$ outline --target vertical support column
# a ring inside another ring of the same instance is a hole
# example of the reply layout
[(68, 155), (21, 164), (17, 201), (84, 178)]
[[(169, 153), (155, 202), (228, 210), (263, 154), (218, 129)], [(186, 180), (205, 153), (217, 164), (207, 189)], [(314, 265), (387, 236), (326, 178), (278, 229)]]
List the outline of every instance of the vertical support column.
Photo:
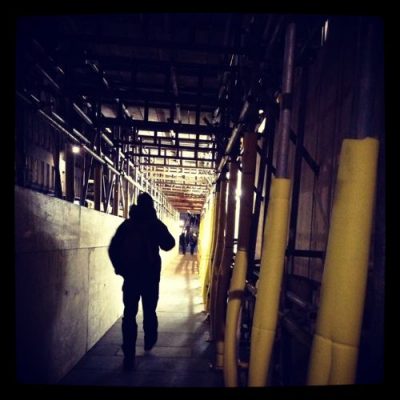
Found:
[(55, 197), (59, 198), (63, 197), (61, 180), (60, 167), (60, 148), (61, 138), (58, 134), (57, 132), (53, 131), (53, 141), (54, 145), (53, 150), (53, 159), (55, 175)]
[(115, 181), (113, 190), (114, 190), (113, 196), (113, 200), (112, 211), (113, 215), (118, 215), (119, 208), (120, 192), (120, 176), (116, 175), (118, 176), (115, 176)]
[(292, 274), (294, 265), (293, 267), (294, 258), (292, 254), (295, 249), (296, 243), (298, 210), (301, 182), (301, 173), (303, 153), (303, 148), (305, 125), (307, 92), (308, 86), (308, 66), (305, 66), (302, 71), (301, 81), (300, 104), (298, 115), (298, 124), (295, 155), (294, 168), (293, 188), (292, 193), (292, 204), (290, 218), (290, 222), (288, 246), (289, 254), (290, 259), (288, 263), (288, 272)]
[(264, 228), (264, 237), (261, 257), (260, 274), (252, 328), (249, 373), (249, 386), (267, 386), (269, 368), (276, 331), (278, 317), (279, 303), (284, 264), (288, 230), (290, 187), (290, 179), (288, 179), (288, 159), (292, 89), (296, 27), (294, 23), (290, 23), (287, 27), (285, 41), (284, 59), (283, 64), (282, 91), (277, 159), (276, 179), (272, 180), (271, 191), (271, 199), (268, 209), (266, 222)]
[[(81, 196), (80, 201), (80, 205), (83, 206), (85, 205), (89, 183), (90, 178), (93, 173), (93, 156), (89, 154), (85, 154), (83, 155), (84, 159), (84, 165), (82, 179)], [(93, 137), (92, 143), (99, 143), (101, 139), (98, 139), (98, 136), (102, 136), (99, 134), (99, 130), (97, 127)], [(97, 111), (95, 115), (97, 116), (99, 111)], [(98, 108), (97, 104), (95, 108)]]
[[(129, 211), (130, 205), (130, 194), (129, 196), (130, 190), (130, 184), (127, 179), (124, 180), (125, 188), (124, 193), (125, 195), (124, 210), (123, 214), (124, 218), (128, 218)], [(130, 167), (129, 162), (126, 162), (126, 172), (127, 176), (130, 176)]]
[(265, 178), (265, 171), (267, 159), (267, 151), (268, 143), (266, 135), (264, 134), (260, 158), (258, 175), (256, 191), (256, 196), (254, 209), (254, 213), (252, 219), (250, 232), (249, 249), (249, 264), (247, 274), (248, 279), (252, 279), (251, 278), (253, 274), (255, 253), (256, 251), (256, 245), (260, 220), (260, 212), (261, 208), (262, 196)]
[(99, 211), (101, 210), (101, 203), (103, 195), (102, 196), (103, 181), (102, 183), (103, 175), (103, 167), (100, 163), (96, 162), (95, 164), (94, 173), (94, 208)]
[(93, 156), (92, 156), (88, 154), (83, 154), (84, 160), (84, 164), (82, 180), (82, 185), (80, 203), (81, 206), (84, 206), (85, 204), (86, 199), (88, 190), (89, 182), (90, 177), (92, 172)]
[[(65, 172), (65, 180), (66, 200), (72, 202), (74, 201), (75, 195), (74, 189), (75, 169), (75, 159), (74, 155), (72, 151), (72, 144), (68, 142), (64, 145), (66, 169)], [(72, 104), (71, 93), (69, 89), (71, 81), (71, 69), (68, 61), (66, 67), (66, 89), (64, 92), (64, 96), (62, 99), (62, 108), (64, 112), (66, 122), (68, 127), (72, 130), (72, 115)]]
[(358, 101), (355, 122), (355, 133), (357, 138), (363, 138), (369, 136), (373, 136), (372, 127), (373, 110), (375, 95), (375, 81), (374, 77), (375, 63), (374, 42), (376, 35), (373, 19), (363, 17), (360, 23), (358, 39), (360, 44), (360, 61)]
[(277, 171), (276, 176), (280, 178), (285, 178), (289, 177), (287, 157), (288, 159), (289, 141), (290, 123), (292, 103), (292, 87), (293, 77), (294, 57), (295, 35), (296, 30), (294, 23), (289, 24), (286, 32), (283, 69), (282, 90), (280, 104), (280, 115), (279, 138), (276, 167)]
[(66, 172), (65, 170), (66, 177), (65, 175), (66, 183), (66, 200), (72, 202), (74, 202), (75, 196), (74, 184), (75, 172), (75, 158), (74, 154), (72, 150), (72, 144), (68, 143), (67, 143), (65, 147), (66, 161)]
[(275, 137), (276, 123), (277, 115), (276, 117), (276, 112), (275, 108), (271, 110), (271, 114), (269, 122), (266, 127), (268, 133), (267, 136), (268, 143), (267, 156), (267, 174), (266, 178), (264, 200), (265, 198), (264, 206), (263, 225), (264, 227), (267, 215), (268, 207), (270, 196), (271, 185), (273, 173), (273, 158)]
[[(122, 184), (120, 175), (116, 175), (115, 178), (114, 190), (113, 197), (112, 214), (118, 216), (119, 212), (120, 192), (120, 184)], [(119, 147), (117, 147), (116, 150), (116, 154), (115, 161), (116, 169), (119, 170), (120, 168), (120, 154)], [(117, 136), (118, 140), (121, 136), (121, 129), (122, 128), (118, 127)]]

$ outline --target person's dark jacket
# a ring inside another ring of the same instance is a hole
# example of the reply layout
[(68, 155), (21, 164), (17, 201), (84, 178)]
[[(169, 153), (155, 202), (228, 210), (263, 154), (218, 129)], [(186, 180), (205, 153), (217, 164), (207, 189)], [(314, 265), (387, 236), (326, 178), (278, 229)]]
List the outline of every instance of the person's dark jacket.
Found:
[(137, 206), (132, 208), (129, 219), (125, 220), (118, 228), (114, 236), (111, 241), (108, 252), (116, 273), (122, 276), (126, 279), (133, 279), (139, 282), (155, 282), (160, 280), (161, 263), (161, 259), (159, 255), (159, 248), (166, 251), (172, 249), (175, 245), (175, 240), (164, 223), (157, 218), (154, 208), (146, 208)]

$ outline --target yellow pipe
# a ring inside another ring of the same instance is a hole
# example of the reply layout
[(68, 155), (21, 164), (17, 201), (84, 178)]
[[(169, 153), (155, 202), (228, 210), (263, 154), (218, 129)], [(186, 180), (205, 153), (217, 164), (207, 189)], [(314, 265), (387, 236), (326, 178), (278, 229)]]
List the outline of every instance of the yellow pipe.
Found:
[(230, 387), (237, 387), (237, 332), (242, 299), (244, 292), (248, 261), (247, 256), (247, 252), (239, 249), (236, 255), (234, 267), (230, 284), (228, 303), (226, 318), (226, 327), (225, 331), (223, 359), (224, 371), (224, 378), (225, 386)]
[[(201, 257), (199, 267), (200, 280), (202, 287), (202, 293), (205, 284), (205, 280), (207, 260), (207, 255), (209, 251), (210, 229), (210, 217), (212, 206), (212, 198), (210, 201), (209, 207), (206, 212), (204, 220), (204, 226), (202, 234), (201, 249)], [(204, 298), (203, 301), (204, 303)]]
[(257, 153), (257, 132), (249, 132), (244, 135), (243, 144), (241, 193), (239, 224), (238, 250), (236, 255), (235, 262), (230, 285), (227, 310), (224, 349), (224, 373), (225, 385), (229, 387), (237, 386), (237, 338), (236, 333), (238, 328), (239, 316), (241, 308), (241, 302), (245, 286), (248, 261), (248, 257), (247, 253), (248, 249), (250, 232), (251, 218), (253, 209), (254, 191), (254, 182), (255, 168)]
[(217, 290), (215, 304), (215, 328), (216, 350), (216, 355), (215, 368), (219, 369), (223, 368), (224, 340), (225, 324), (227, 293), (229, 288), (230, 268), (233, 257), (233, 240), (235, 224), (236, 198), (235, 191), (236, 193), (238, 166), (236, 162), (231, 162), (229, 171), (230, 175), (229, 180), (229, 186), (227, 204), (225, 237), (222, 257), (217, 279)]
[(332, 213), (321, 291), (320, 305), (311, 353), (307, 384), (316, 385), (351, 384), (355, 382), (358, 352), (366, 288), (376, 180), (378, 151), (379, 141), (372, 138), (363, 139), (347, 139), (343, 141)]
[(205, 235), (204, 233), (207, 229), (207, 220), (208, 208), (203, 211), (204, 212), (201, 217), (199, 229), (198, 250), (198, 254), (199, 272), (200, 282), (202, 282), (203, 278), (203, 266), (202, 268), (203, 262), (204, 249), (205, 245), (204, 243), (205, 241)]
[(210, 302), (211, 288), (213, 273), (213, 263), (215, 252), (217, 237), (218, 237), (219, 225), (220, 198), (220, 189), (218, 186), (215, 197), (212, 220), (211, 241), (209, 256), (207, 263), (207, 278), (205, 287), (206, 291), (202, 294), (205, 296), (205, 309), (209, 314), (210, 308)]
[(197, 258), (199, 264), (200, 262), (202, 250), (203, 233), (204, 219), (204, 213), (200, 216), (199, 227), (198, 235), (197, 252)]
[(203, 302), (205, 304), (204, 292), (206, 292), (205, 288), (207, 280), (207, 270), (208, 260), (210, 252), (211, 236), (211, 222), (213, 211), (213, 205), (214, 199), (212, 194), (210, 198), (209, 204), (204, 216), (204, 224), (202, 232), (201, 249), (201, 256), (199, 266), (199, 271), (201, 286), (202, 286)]
[(204, 211), (201, 217), (201, 222), (199, 228), (198, 250), (199, 270), (199, 274), (202, 280), (204, 276), (204, 267), (200, 265), (202, 258), (204, 263), (204, 257), (206, 253), (206, 248), (207, 248), (210, 236), (209, 234), (210, 214), (210, 210), (212, 207), (213, 195), (211, 194), (208, 200), (205, 205)]
[(221, 183), (221, 190), (219, 200), (219, 207), (218, 218), (217, 227), (218, 225), (212, 268), (212, 276), (210, 290), (210, 305), (209, 309), (210, 315), (210, 337), (214, 339), (215, 333), (215, 327), (216, 323), (215, 318), (216, 316), (215, 307), (217, 292), (217, 282), (220, 266), (224, 241), (224, 234), (226, 223), (226, 194), (228, 182), (225, 178)]
[(207, 313), (209, 310), (209, 299), (210, 279), (212, 272), (212, 258), (214, 250), (215, 245), (216, 231), (217, 227), (216, 222), (218, 218), (218, 207), (217, 207), (219, 200), (219, 190), (214, 196), (211, 209), (209, 233), (210, 237), (209, 245), (205, 259), (205, 263), (204, 264), (205, 270), (203, 286), (203, 293), (202, 291), (203, 298), (204, 308)]
[(290, 187), (290, 179), (278, 178), (272, 181), (271, 190), (271, 197), (268, 209), (267, 219), (265, 224), (263, 246), (261, 256), (260, 276), (258, 281), (257, 292), (252, 328), (249, 371), (249, 379), (248, 386), (266, 386), (271, 355), (275, 337), (278, 314), (280, 291), (283, 272), (288, 229)]

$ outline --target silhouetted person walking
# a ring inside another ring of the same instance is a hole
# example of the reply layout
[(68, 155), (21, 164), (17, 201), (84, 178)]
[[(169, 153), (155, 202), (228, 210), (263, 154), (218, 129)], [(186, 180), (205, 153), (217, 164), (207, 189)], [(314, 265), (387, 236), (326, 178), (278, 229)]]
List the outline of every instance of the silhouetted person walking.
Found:
[(179, 243), (180, 249), (183, 255), (184, 254), (186, 253), (186, 246), (187, 248), (185, 234), (186, 233), (182, 232), (179, 237)]
[(197, 239), (195, 235), (193, 233), (190, 237), (189, 241), (190, 247), (190, 251), (192, 256), (194, 254), (194, 250), (196, 246), (197, 242)]
[(175, 241), (165, 225), (157, 217), (153, 204), (153, 200), (148, 193), (141, 193), (138, 197), (137, 206), (132, 205), (129, 214), (129, 218), (120, 225), (111, 241), (109, 249), (109, 255), (115, 269), (116, 274), (123, 276), (124, 280), (122, 289), (123, 293), (124, 312), (122, 322), (122, 330), (123, 342), (122, 347), (124, 354), (124, 369), (129, 370), (134, 369), (135, 350), (137, 335), (137, 328), (136, 317), (138, 310), (138, 304), (141, 296), (143, 313), (144, 349), (148, 352), (157, 342), (158, 322), (156, 311), (159, 295), (159, 286), (161, 267), (161, 259), (159, 255), (159, 247), (166, 251), (171, 250), (175, 245)]

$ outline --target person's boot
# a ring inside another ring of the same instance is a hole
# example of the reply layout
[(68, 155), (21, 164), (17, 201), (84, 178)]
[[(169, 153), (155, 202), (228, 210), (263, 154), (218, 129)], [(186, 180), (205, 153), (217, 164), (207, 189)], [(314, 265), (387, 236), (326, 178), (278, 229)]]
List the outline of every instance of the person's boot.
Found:
[(122, 349), (124, 354), (123, 367), (124, 371), (130, 371), (134, 369), (135, 365), (135, 356), (137, 332), (137, 325), (135, 320), (130, 320), (123, 317), (122, 324), (122, 332), (123, 340)]
[(147, 351), (151, 350), (153, 348), (157, 341), (158, 336), (157, 332), (154, 333), (145, 335), (144, 338), (144, 350)]
[(123, 362), (123, 367), (124, 371), (133, 371), (135, 368), (135, 358), (134, 356), (132, 357), (125, 356)]
[(148, 351), (152, 349), (156, 343), (158, 338), (158, 320), (157, 315), (154, 311), (152, 314), (148, 313), (145, 318), (143, 322), (144, 338), (144, 351)]

